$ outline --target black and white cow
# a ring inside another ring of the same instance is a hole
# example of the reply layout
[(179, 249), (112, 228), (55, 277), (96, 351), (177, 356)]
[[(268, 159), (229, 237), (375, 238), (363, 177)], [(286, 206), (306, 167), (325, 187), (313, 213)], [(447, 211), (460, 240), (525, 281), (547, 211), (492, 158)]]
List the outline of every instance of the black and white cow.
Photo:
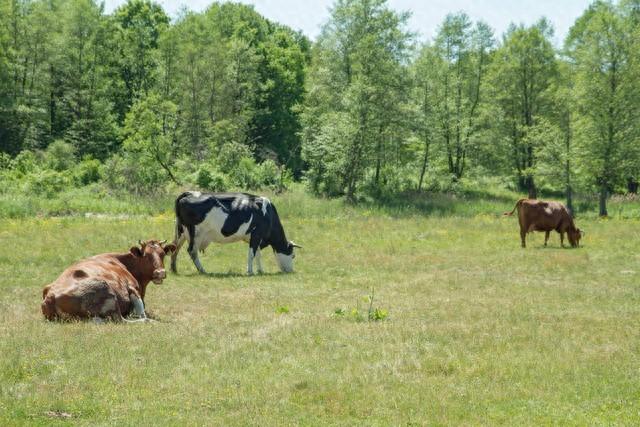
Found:
[(260, 250), (271, 245), (282, 272), (293, 272), (294, 248), (301, 248), (293, 242), (287, 240), (275, 206), (267, 198), (241, 193), (203, 193), (196, 191), (189, 191), (180, 195), (175, 201), (176, 225), (175, 243), (177, 248), (171, 255), (171, 270), (176, 273), (176, 261), (179, 250), (185, 241), (189, 241), (188, 251), (198, 271), (205, 273), (198, 257), (198, 251), (203, 251), (211, 242), (228, 243), (244, 241), (249, 243), (247, 270), (248, 274), (253, 274), (253, 262), (256, 258), (259, 273), (263, 273)]

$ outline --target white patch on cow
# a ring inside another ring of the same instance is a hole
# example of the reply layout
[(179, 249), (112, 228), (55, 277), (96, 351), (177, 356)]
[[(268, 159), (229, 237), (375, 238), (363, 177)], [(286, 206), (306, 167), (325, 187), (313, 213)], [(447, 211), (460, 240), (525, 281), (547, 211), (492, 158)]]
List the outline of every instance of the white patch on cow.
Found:
[(101, 308), (100, 313), (100, 314), (105, 315), (113, 312), (116, 308), (116, 300), (113, 298), (111, 298), (106, 300)]
[(132, 294), (131, 297), (131, 301), (133, 305), (133, 314), (137, 317), (141, 318), (142, 319), (146, 318), (144, 307), (144, 304), (141, 299), (137, 297), (138, 296)]
[(247, 272), (249, 275), (253, 275), (253, 267), (254, 253), (252, 248), (250, 247), (249, 246), (248, 253), (247, 268)]
[(230, 243), (240, 241), (249, 241), (250, 237), (247, 232), (253, 218), (251, 215), (247, 222), (243, 223), (233, 235), (225, 236), (221, 233), (222, 228), (228, 216), (221, 208), (215, 207), (208, 213), (203, 222), (196, 226), (196, 248), (198, 250), (203, 250), (211, 243)]
[(293, 272), (293, 254), (289, 255), (284, 254), (276, 252), (274, 252), (276, 256), (277, 261), (282, 272), (284, 272), (288, 273)]
[(264, 197), (262, 197), (262, 210), (263, 216), (266, 216), (267, 214), (267, 210), (269, 203), (270, 205), (270, 201), (268, 198)]
[(202, 193), (199, 191), (192, 191), (191, 194), (192, 195), (197, 198), (201, 197)]
[(255, 259), (257, 263), (258, 272), (261, 273), (265, 272), (264, 271), (262, 266), (261, 257), (261, 250), (258, 248), (255, 255)]
[(249, 203), (249, 199), (243, 197), (241, 198), (235, 198), (232, 203), (231, 208), (232, 206), (232, 210), (235, 210), (246, 207)]

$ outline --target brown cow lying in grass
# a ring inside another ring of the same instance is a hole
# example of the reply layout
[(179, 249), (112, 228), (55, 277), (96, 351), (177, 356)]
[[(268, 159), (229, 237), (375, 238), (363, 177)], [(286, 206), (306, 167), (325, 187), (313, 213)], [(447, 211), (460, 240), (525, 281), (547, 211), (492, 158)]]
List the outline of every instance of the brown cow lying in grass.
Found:
[[(97, 320), (108, 318), (118, 322), (147, 321), (144, 304), (144, 300), (147, 284), (151, 281), (160, 285), (166, 276), (163, 262), (165, 255), (175, 251), (175, 245), (155, 240), (139, 242), (139, 246), (132, 247), (128, 253), (121, 254), (111, 253), (97, 255), (78, 262), (66, 269), (55, 281), (44, 288), (41, 309), (47, 320), (93, 318)], [(139, 320), (128, 320), (124, 318), (133, 313)]]
[(521, 199), (516, 204), (512, 211), (504, 213), (504, 215), (511, 216), (517, 209), (520, 226), (521, 244), (524, 249), (526, 246), (526, 234), (535, 231), (545, 231), (545, 241), (544, 245), (547, 246), (550, 232), (554, 230), (560, 233), (561, 244), (564, 248), (564, 234), (565, 232), (572, 247), (578, 247), (580, 239), (582, 235), (582, 231), (575, 226), (572, 216), (565, 206), (561, 203), (557, 202), (546, 202), (537, 200), (525, 199)]

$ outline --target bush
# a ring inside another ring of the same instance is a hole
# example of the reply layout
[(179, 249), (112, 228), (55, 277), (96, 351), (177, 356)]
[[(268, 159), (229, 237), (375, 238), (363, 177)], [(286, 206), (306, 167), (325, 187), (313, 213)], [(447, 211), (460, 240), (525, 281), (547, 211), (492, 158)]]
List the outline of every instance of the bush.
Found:
[(0, 152), (0, 170), (5, 170), (10, 168), (11, 164), (11, 157), (10, 155), (6, 153)]
[(228, 187), (228, 181), (225, 175), (217, 171), (209, 165), (202, 165), (196, 173), (195, 184), (200, 188), (206, 190), (219, 192), (222, 191), (226, 191)]
[(101, 162), (95, 159), (87, 158), (80, 163), (75, 167), (73, 175), (74, 177), (74, 182), (79, 186), (84, 186), (100, 181), (102, 176), (101, 171)]
[(53, 170), (46, 169), (38, 171), (27, 176), (26, 184), (28, 191), (38, 195), (44, 196), (51, 199), (54, 195), (71, 186), (72, 181), (68, 174), (62, 172), (58, 172)]
[(21, 152), (15, 157), (11, 163), (11, 168), (20, 175), (24, 175), (37, 170), (39, 162), (37, 157), (35, 153), (31, 151), (26, 150)]
[(257, 175), (257, 179), (260, 185), (261, 186), (266, 187), (277, 188), (280, 181), (280, 169), (273, 160), (268, 159), (259, 164), (256, 169)]
[(61, 140), (57, 140), (50, 144), (45, 153), (45, 164), (48, 169), (52, 169), (59, 172), (73, 168), (76, 162), (75, 149), (72, 145)]
[[(234, 171), (236, 171), (240, 164), (244, 159), (253, 159), (251, 151), (249, 147), (243, 144), (233, 142), (225, 144), (221, 147), (215, 160), (216, 164), (219, 165), (221, 171), (228, 175), (233, 175)], [(245, 162), (244, 168), (248, 166)]]
[(234, 184), (239, 187), (245, 189), (256, 189), (260, 188), (260, 184), (258, 174), (258, 168), (255, 160), (251, 157), (242, 157), (240, 160), (236, 168), (231, 171), (230, 175)]
[(118, 191), (123, 190), (136, 194), (152, 194), (164, 190), (166, 179), (166, 172), (158, 166), (152, 164), (141, 156), (134, 153), (128, 153), (125, 155), (113, 155), (107, 162), (102, 169), (102, 174), (107, 185), (111, 188)]

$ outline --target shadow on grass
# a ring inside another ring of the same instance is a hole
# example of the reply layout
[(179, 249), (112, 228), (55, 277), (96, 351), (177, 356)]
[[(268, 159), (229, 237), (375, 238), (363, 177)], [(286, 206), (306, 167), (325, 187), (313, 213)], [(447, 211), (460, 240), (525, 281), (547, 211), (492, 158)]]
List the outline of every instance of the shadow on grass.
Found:
[(408, 215), (417, 215), (441, 217), (445, 216), (474, 216), (480, 214), (487, 214), (501, 216), (509, 206), (515, 203), (518, 199), (517, 195), (497, 194), (492, 194), (475, 191), (454, 192), (414, 191), (405, 191), (392, 194), (381, 194), (365, 197), (358, 201), (358, 205), (372, 209), (378, 209), (386, 213), (399, 216)]
[(215, 272), (210, 272), (202, 273), (194, 272), (186, 274), (174, 273), (173, 272), (173, 276), (178, 277), (196, 277), (200, 276), (204, 277), (221, 279), (228, 278), (240, 278), (244, 277), (249, 279), (261, 277), (275, 276), (289, 274), (295, 274), (293, 273), (271, 272), (259, 273), (255, 273), (252, 275), (248, 275), (247, 273), (233, 272), (227, 272), (223, 273)]

